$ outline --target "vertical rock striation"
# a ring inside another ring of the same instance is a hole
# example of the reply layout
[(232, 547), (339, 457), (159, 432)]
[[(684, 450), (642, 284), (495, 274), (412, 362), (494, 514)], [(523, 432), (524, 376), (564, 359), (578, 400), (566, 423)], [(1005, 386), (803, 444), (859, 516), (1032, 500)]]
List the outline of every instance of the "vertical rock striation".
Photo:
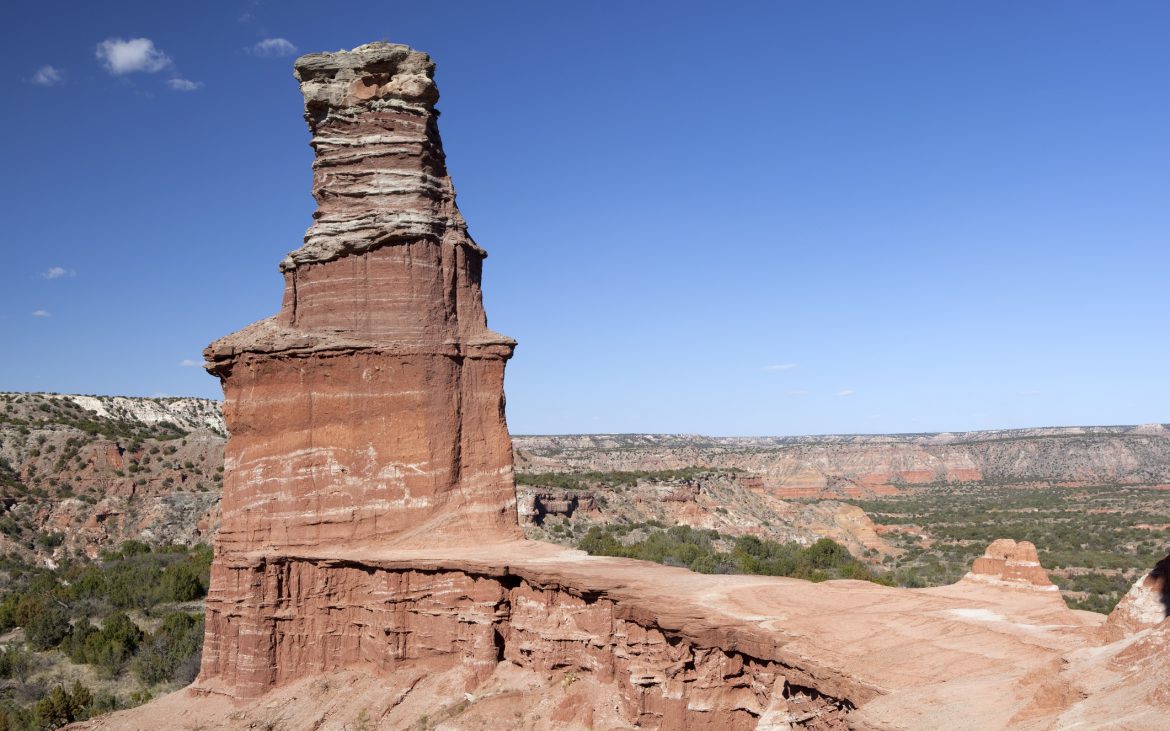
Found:
[(503, 374), (515, 341), (488, 330), (479, 287), (484, 252), (472, 239), (456, 204), (438, 131), (433, 61), (425, 54), (401, 45), (374, 43), (348, 51), (306, 55), (295, 63), (315, 152), (313, 193), (318, 205), (303, 245), (281, 263), (286, 288), (280, 313), (214, 343), (205, 352), (208, 370), (222, 380), (230, 439), (227, 448), (222, 527), (216, 541), (219, 554), (366, 541), (406, 545), (474, 538), (478, 542), (518, 537), (510, 441), (504, 419)]

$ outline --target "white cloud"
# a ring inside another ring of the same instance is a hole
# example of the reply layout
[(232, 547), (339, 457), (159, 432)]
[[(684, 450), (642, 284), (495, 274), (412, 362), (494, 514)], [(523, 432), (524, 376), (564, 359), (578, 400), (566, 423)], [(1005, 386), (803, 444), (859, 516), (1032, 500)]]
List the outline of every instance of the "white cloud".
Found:
[(186, 367), (194, 367), (200, 365), (200, 362), (192, 359), (184, 359), (179, 362), (179, 366)]
[(845, 397), (853, 395), (854, 391), (851, 389), (846, 389), (839, 391), (836, 395), (840, 397)]
[(202, 87), (203, 83), (175, 77), (177, 78), (168, 79), (167, 84), (173, 90), (187, 92), (196, 90)]
[(51, 313), (45, 310), (37, 309), (30, 314), (35, 317), (47, 318), (51, 317)]
[(267, 38), (255, 44), (250, 50), (254, 55), (262, 57), (279, 57), (292, 55), (298, 51), (296, 46), (286, 39), (282, 38)]
[(138, 38), (127, 40), (110, 38), (99, 44), (96, 49), (96, 57), (103, 62), (110, 74), (119, 75), (136, 72), (154, 73), (170, 66), (172, 61), (165, 53), (155, 47), (152, 40), (145, 38)]
[(768, 365), (763, 368), (764, 371), (782, 371), (791, 370), (796, 368), (800, 365), (797, 363), (784, 363), (778, 364)]
[(31, 79), (32, 83), (43, 86), (53, 86), (64, 82), (64, 71), (51, 65), (44, 65), (36, 70)]
[(42, 273), (42, 277), (47, 280), (59, 279), (59, 278), (76, 276), (76, 270), (68, 269), (58, 266), (54, 266)]

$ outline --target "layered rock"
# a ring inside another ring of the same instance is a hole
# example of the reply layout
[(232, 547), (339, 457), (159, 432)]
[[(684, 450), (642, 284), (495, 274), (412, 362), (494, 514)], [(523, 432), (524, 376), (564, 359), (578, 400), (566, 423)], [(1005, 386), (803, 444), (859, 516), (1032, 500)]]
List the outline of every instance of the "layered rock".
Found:
[[(808, 672), (726, 641), (726, 650), (662, 627), (670, 624), (666, 614), (657, 619), (622, 599), (535, 576), (523, 576), (467, 565), (457, 568), (420, 561), (415, 569), (376, 562), (298, 558), (216, 567), (216, 587), (229, 587), (241, 606), (264, 608), (235, 623), (210, 616), (220, 630), (210, 634), (204, 673), (216, 680), (203, 682), (205, 690), (229, 689), (236, 697), (252, 697), (310, 675), (357, 667), (386, 678), (402, 671), (437, 675), (459, 669), (469, 692), (485, 684), (503, 663), (573, 682), (584, 674), (613, 689), (620, 717), (643, 727), (731, 729), (754, 729), (765, 716), (781, 729), (796, 717), (817, 717), (824, 728), (843, 727), (842, 718), (857, 700), (873, 694), (861, 685), (810, 676)], [(806, 685), (814, 682), (855, 699), (831, 697)], [(248, 636), (271, 637), (271, 641), (255, 648)]]
[(1040, 563), (1036, 546), (1028, 541), (1017, 542), (1011, 539), (998, 539), (990, 544), (981, 557), (975, 559), (970, 572), (964, 576), (964, 580), (1048, 591), (1059, 590), (1050, 580), (1047, 573)]
[(488, 330), (479, 288), (484, 251), (475, 244), (457, 207), (438, 132), (433, 63), (427, 55), (402, 46), (381, 43), (344, 52), (306, 55), (295, 63), (315, 152), (313, 193), (319, 205), (303, 246), (281, 262), (286, 288), (280, 314), (213, 343), (206, 352), (208, 370), (222, 379), (225, 395), (224, 417), (232, 436), (227, 447), (222, 526), (216, 543), (221, 553), (359, 540), (407, 542), (473, 536), (479, 541), (517, 536), (511, 448), (504, 420), (503, 373), (515, 341)]

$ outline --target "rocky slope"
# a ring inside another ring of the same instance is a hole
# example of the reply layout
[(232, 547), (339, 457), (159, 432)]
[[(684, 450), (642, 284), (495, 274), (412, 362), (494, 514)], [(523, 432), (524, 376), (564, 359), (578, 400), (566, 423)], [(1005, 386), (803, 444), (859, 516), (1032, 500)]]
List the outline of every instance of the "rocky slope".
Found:
[[(528, 537), (572, 545), (593, 525), (618, 525), (656, 522), (665, 525), (685, 525), (732, 536), (751, 535), (780, 542), (796, 542), (806, 546), (825, 536), (847, 547), (854, 556), (876, 558), (896, 551), (878, 535), (876, 527), (861, 508), (832, 500), (798, 501), (777, 499), (772, 492), (760, 489), (758, 478), (743, 472), (687, 469), (677, 473), (601, 473), (597, 475), (520, 474), (517, 487), (519, 519)], [(563, 487), (568, 477), (577, 487)]]
[(217, 402), (190, 398), (158, 399), (40, 394), (0, 393), (0, 550), (50, 558), (76, 552), (94, 556), (102, 548), (132, 538), (158, 544), (208, 542), (218, 523), (218, 507), (223, 468), (224, 425)]

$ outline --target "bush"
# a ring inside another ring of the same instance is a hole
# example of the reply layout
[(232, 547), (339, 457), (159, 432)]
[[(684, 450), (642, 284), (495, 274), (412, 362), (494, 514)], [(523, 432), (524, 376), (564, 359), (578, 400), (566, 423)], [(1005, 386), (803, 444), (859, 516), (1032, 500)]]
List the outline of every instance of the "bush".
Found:
[(133, 663), (133, 670), (142, 682), (148, 685), (171, 681), (186, 684), (194, 680), (197, 673), (202, 647), (204, 623), (201, 616), (177, 612), (167, 615), (159, 629), (143, 646)]
[(26, 680), (33, 667), (33, 658), (32, 653), (11, 646), (6, 648), (0, 648), (0, 679), (7, 679), (12, 678), (22, 681)]
[[(865, 565), (853, 558), (843, 546), (829, 539), (821, 539), (807, 548), (793, 542), (784, 544), (751, 536), (735, 537), (730, 554), (718, 551), (717, 543), (732, 540), (712, 530), (697, 530), (683, 524), (668, 528), (653, 530), (640, 541), (624, 543), (615, 534), (629, 531), (617, 526), (591, 527), (578, 543), (578, 548), (594, 555), (620, 556), (685, 567), (700, 573), (734, 573), (797, 577), (815, 581), (837, 578), (872, 580), (877, 578)], [(647, 523), (638, 527), (644, 528), (662, 524)]]
[(197, 599), (205, 595), (207, 589), (201, 581), (199, 568), (191, 563), (182, 563), (171, 567), (164, 571), (161, 584), (159, 597), (162, 602), (184, 602)]
[(66, 638), (70, 631), (70, 624), (68, 615), (59, 607), (55, 604), (47, 604), (25, 624), (25, 636), (29, 644), (36, 650), (47, 650), (56, 647)]
[(124, 612), (114, 612), (105, 618), (100, 630), (89, 634), (84, 642), (82, 654), (86, 662), (96, 666), (110, 676), (116, 675), (124, 669), (127, 663), (142, 642), (144, 634)]
[(34, 711), (36, 721), (40, 728), (51, 729), (88, 718), (90, 706), (94, 700), (92, 692), (77, 680), (69, 692), (59, 685), (35, 704)]

